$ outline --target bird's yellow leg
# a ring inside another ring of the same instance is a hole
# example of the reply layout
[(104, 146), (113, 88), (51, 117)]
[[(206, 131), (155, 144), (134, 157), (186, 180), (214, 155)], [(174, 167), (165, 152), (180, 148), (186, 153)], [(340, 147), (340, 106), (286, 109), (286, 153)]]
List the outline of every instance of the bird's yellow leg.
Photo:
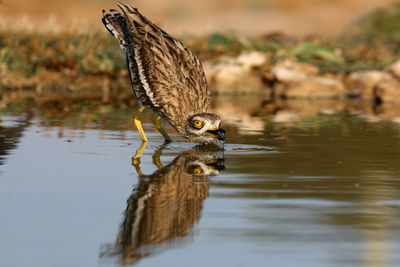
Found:
[(155, 150), (154, 154), (152, 158), (153, 158), (153, 164), (156, 165), (159, 170), (163, 168), (163, 165), (161, 163), (160, 158), (162, 151), (170, 142), (171, 141), (165, 141), (163, 145), (162, 145), (156, 150)]
[(138, 130), (143, 142), (147, 142), (148, 140), (145, 134), (141, 124), (140, 116), (144, 109), (145, 109), (144, 107), (140, 107), (137, 113), (134, 118), (134, 122), (137, 129)]
[(132, 159), (132, 163), (135, 167), (139, 174), (141, 173), (140, 166), (139, 168), (140, 161), (144, 148), (145, 148), (148, 141), (141, 124), (140, 116), (144, 109), (144, 107), (140, 107), (137, 113), (134, 118), (134, 122), (137, 129), (138, 130), (142, 140), (142, 142), (140, 146), (137, 150), (135, 155)]
[(154, 124), (156, 129), (161, 133), (164, 138), (166, 142), (170, 142), (171, 140), (171, 139), (165, 130), (162, 128), (161, 124), (160, 120), (161, 122), (161, 117), (158, 115), (156, 115), (153, 119)]

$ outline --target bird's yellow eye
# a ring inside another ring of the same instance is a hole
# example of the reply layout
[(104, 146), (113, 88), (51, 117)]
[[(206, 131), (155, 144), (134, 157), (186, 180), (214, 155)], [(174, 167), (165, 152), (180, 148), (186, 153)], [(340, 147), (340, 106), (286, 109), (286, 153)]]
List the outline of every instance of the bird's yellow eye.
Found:
[(203, 126), (203, 123), (199, 120), (195, 120), (193, 123), (194, 126), (199, 129)]
[(192, 170), (192, 174), (201, 174), (202, 172), (201, 168), (195, 168)]

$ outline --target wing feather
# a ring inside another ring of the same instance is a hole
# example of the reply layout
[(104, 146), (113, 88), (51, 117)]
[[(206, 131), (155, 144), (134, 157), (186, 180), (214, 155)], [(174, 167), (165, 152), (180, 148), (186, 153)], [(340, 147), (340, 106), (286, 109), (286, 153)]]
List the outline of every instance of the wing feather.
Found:
[[(113, 29), (118, 28), (117, 32), (120, 33), (117, 37), (111, 29), (111, 33), (118, 38), (122, 35), (123, 36), (121, 44), (125, 49), (131, 75), (132, 83), (135, 88), (135, 92), (142, 104), (154, 107), (154, 111), (165, 118), (176, 127), (176, 124), (192, 115), (206, 111), (210, 101), (210, 95), (205, 75), (201, 63), (193, 53), (181, 42), (168, 34), (141, 14), (137, 9), (125, 4), (119, 3), (118, 6), (122, 9), (122, 14), (112, 10), (113, 17), (122, 15), (127, 21), (124, 25), (119, 24), (119, 28), (114, 25)], [(110, 17), (103, 16), (106, 18), (110, 21)]]

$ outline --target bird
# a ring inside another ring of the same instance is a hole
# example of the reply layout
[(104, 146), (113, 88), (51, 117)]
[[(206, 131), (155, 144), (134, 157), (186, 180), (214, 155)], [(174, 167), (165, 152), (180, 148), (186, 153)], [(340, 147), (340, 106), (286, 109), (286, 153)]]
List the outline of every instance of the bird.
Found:
[(140, 13), (138, 9), (123, 3), (117, 3), (121, 11), (111, 9), (107, 13), (104, 9), (102, 22), (110, 33), (118, 40), (122, 53), (125, 58), (133, 91), (138, 100), (140, 106), (134, 118), (134, 122), (140, 134), (143, 146), (148, 140), (141, 124), (140, 115), (145, 108), (150, 108), (155, 113), (154, 124), (157, 130), (162, 134), (166, 141), (171, 141), (168, 135), (162, 128), (160, 122), (161, 118), (165, 119), (175, 130), (189, 142), (200, 144), (219, 143), (225, 141), (225, 130), (221, 128), (221, 120), (219, 116), (213, 113), (206, 112), (211, 99), (205, 74), (201, 62), (188, 48), (185, 44), (171, 36)]

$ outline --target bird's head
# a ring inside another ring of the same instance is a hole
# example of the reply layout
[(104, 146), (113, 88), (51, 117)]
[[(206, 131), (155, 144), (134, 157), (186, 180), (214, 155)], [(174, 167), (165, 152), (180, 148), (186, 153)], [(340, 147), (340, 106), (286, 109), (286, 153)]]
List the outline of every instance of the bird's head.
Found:
[(220, 128), (221, 120), (216, 114), (208, 113), (201, 113), (191, 116), (187, 121), (185, 127), (185, 137), (189, 139), (190, 141), (201, 144), (214, 143), (223, 142), (225, 139), (225, 130)]

